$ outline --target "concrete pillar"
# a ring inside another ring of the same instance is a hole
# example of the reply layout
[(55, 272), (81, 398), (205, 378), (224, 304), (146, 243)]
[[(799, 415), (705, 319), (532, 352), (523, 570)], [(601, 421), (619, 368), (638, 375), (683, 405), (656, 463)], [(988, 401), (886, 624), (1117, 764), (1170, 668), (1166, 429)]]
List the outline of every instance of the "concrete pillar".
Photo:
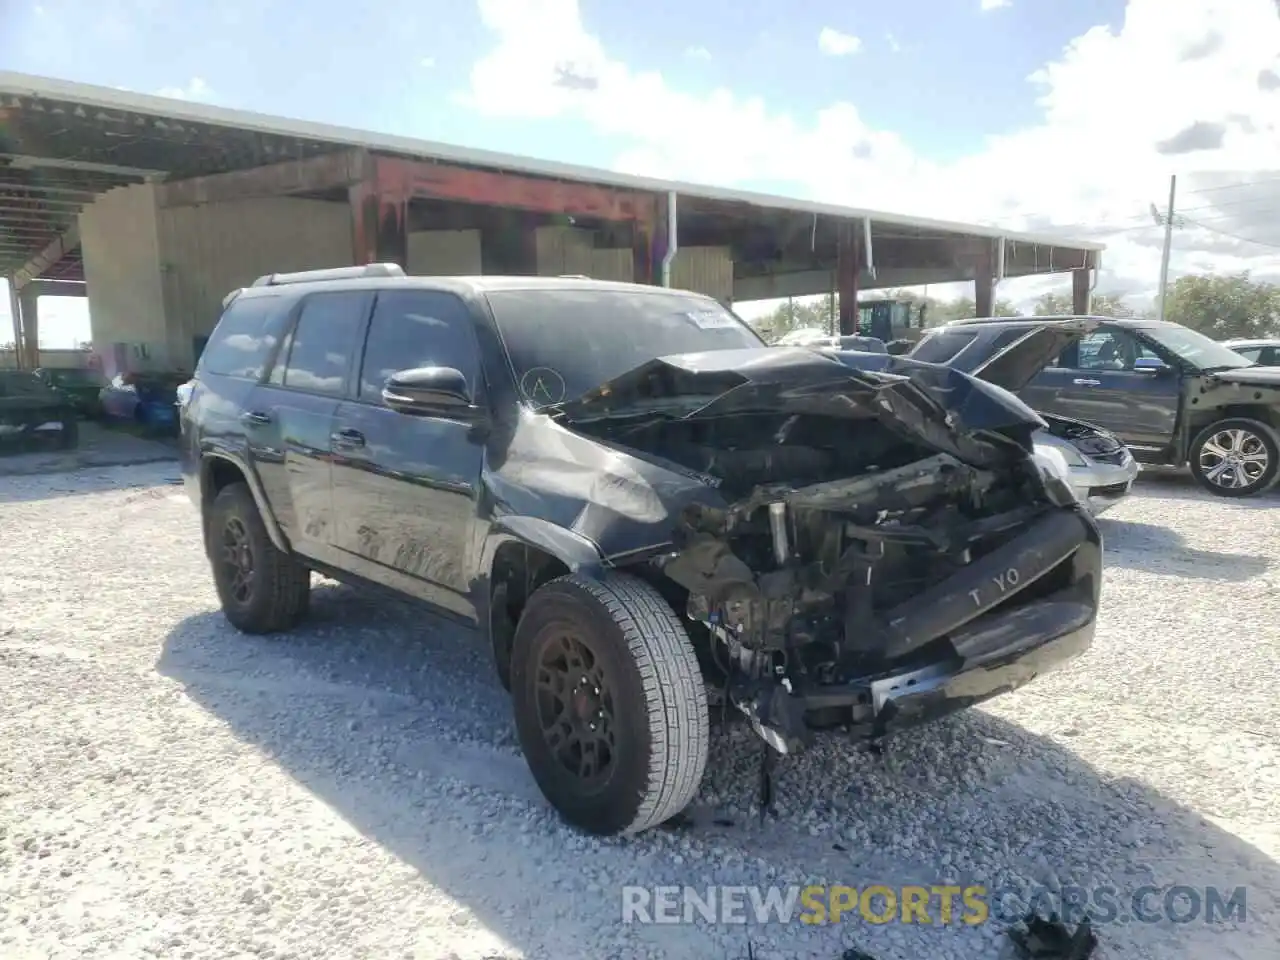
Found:
[(854, 222), (842, 221), (839, 226), (837, 244), (836, 290), (838, 298), (839, 331), (841, 335), (856, 335), (858, 322), (858, 275), (860, 271), (860, 248)]
[(1092, 283), (1091, 270), (1087, 268), (1081, 268), (1072, 271), (1072, 287), (1073, 313), (1078, 316), (1086, 316), (1090, 314), (1091, 308), (1091, 289)]
[(408, 195), (402, 191), (391, 189), (386, 185), (365, 181), (349, 188), (349, 200), (352, 220), (353, 254), (355, 265), (383, 262), (393, 262), (408, 270)]
[(25, 349), (25, 357), (21, 364), (22, 369), (33, 370), (40, 366), (39, 343), (39, 313), (38, 304), (39, 298), (36, 290), (28, 286), (19, 291), (22, 322), (22, 342)]
[(991, 317), (994, 313), (994, 301), (995, 285), (993, 271), (993, 258), (990, 250), (984, 247), (975, 252), (973, 259), (975, 317)]
[(20, 370), (23, 366), (24, 351), (23, 342), (23, 327), (21, 301), (12, 276), (8, 280), (10, 308), (13, 330), (15, 362)]

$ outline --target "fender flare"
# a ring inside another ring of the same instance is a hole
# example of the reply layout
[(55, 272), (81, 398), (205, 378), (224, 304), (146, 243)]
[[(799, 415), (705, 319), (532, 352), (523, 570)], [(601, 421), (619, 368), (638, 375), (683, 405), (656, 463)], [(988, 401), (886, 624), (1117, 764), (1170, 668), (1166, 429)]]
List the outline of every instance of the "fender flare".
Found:
[(507, 543), (518, 542), (538, 549), (556, 558), (572, 572), (597, 577), (603, 572), (605, 565), (601, 552), (595, 543), (574, 531), (537, 517), (522, 515), (512, 515), (493, 520), (484, 545), (480, 568), (486, 581), (490, 578), (494, 559), (499, 548)]
[(493, 651), (495, 667), (504, 686), (509, 686), (508, 661), (510, 651), (503, 647), (510, 639), (495, 631), (492, 613), (493, 566), (497, 551), (506, 544), (518, 543), (540, 550), (561, 562), (572, 572), (598, 579), (603, 573), (606, 565), (596, 544), (576, 532), (537, 517), (518, 515), (510, 515), (493, 520), (483, 545), (478, 567), (479, 574), (472, 586), (472, 598), (477, 614), (477, 626)]
[(278, 524), (267, 499), (256, 471), (252, 470), (244, 459), (223, 449), (207, 450), (202, 451), (200, 463), (200, 485), (202, 492), (209, 490), (209, 471), (213, 461), (220, 460), (233, 466), (242, 476), (249, 489), (269, 537), (276, 548), (285, 553), (292, 553), (291, 545)]

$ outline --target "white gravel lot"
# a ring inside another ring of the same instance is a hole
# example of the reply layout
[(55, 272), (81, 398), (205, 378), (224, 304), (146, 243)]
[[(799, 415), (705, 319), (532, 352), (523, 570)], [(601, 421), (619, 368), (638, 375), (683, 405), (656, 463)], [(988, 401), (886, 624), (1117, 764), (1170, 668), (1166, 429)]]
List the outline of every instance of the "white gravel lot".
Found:
[(1248, 888), (1245, 923), (1133, 923), (1102, 926), (1097, 957), (1275, 958), (1280, 936), (1280, 769), (1277, 640), (1280, 636), (1280, 500), (1223, 503), (1178, 482), (1149, 482), (1104, 520), (1109, 565), (1098, 641), (1087, 657), (1031, 686), (895, 744), (883, 760), (832, 742), (780, 767), (781, 818), (761, 826), (754, 814), (757, 743), (741, 728), (722, 733), (700, 807), (726, 819), (616, 842), (590, 841), (561, 826), (544, 805), (517, 752), (506, 702), (483, 651), (468, 634), (409, 607), (318, 581), (311, 623), (287, 638), (240, 637), (222, 621), (198, 540), (198, 518), (165, 464), (0, 480), (0, 958), (351, 958), (708, 958), (773, 957), (837, 959), (852, 944), (881, 960), (979, 960), (1002, 955), (1002, 926), (872, 926), (855, 919), (835, 926), (627, 925), (619, 923), (622, 884), (888, 883), (1110, 884), (1126, 895), (1144, 883)]

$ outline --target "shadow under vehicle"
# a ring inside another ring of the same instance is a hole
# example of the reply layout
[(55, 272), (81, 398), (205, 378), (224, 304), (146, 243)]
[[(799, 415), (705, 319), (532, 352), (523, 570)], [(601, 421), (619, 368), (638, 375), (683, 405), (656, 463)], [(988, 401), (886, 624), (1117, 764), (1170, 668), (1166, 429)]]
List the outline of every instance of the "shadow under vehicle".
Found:
[(810, 349), (769, 347), (739, 318), (711, 298), (684, 291), (568, 278), (409, 278), (393, 264), (267, 277), (230, 295), (183, 399), (181, 453), (188, 492), (202, 513), (205, 544), (224, 613), (242, 632), (267, 633), (296, 626), (308, 611), (311, 571), (415, 597), (483, 630), (512, 701), (521, 747), (540, 789), (565, 819), (593, 833), (635, 833), (671, 819), (695, 797), (709, 756), (707, 686), (718, 687), (765, 742), (765, 758), (805, 748), (819, 730), (875, 739), (1011, 690), (1084, 651), (1092, 642), (1101, 582), (1101, 542), (1095, 522), (1032, 444), (1042, 421), (1011, 393), (952, 369), (877, 353), (825, 355)]

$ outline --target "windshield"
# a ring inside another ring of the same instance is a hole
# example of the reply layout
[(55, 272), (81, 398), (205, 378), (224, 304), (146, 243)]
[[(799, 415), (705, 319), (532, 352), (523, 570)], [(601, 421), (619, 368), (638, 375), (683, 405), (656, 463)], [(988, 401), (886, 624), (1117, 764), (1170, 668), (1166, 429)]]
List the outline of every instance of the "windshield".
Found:
[(955, 357), (963, 349), (969, 345), (977, 334), (976, 330), (957, 330), (934, 333), (929, 335), (919, 343), (911, 353), (912, 359), (932, 363), (944, 364)]
[(1222, 344), (1200, 333), (1180, 326), (1142, 328), (1143, 334), (1172, 354), (1200, 370), (1244, 367), (1253, 366), (1254, 362), (1236, 353)]
[(658, 290), (652, 293), (640, 291), (527, 289), (489, 292), (487, 296), (524, 400), (538, 408), (573, 399), (657, 357), (679, 354), (766, 346), (759, 336), (731, 311), (706, 298)]

